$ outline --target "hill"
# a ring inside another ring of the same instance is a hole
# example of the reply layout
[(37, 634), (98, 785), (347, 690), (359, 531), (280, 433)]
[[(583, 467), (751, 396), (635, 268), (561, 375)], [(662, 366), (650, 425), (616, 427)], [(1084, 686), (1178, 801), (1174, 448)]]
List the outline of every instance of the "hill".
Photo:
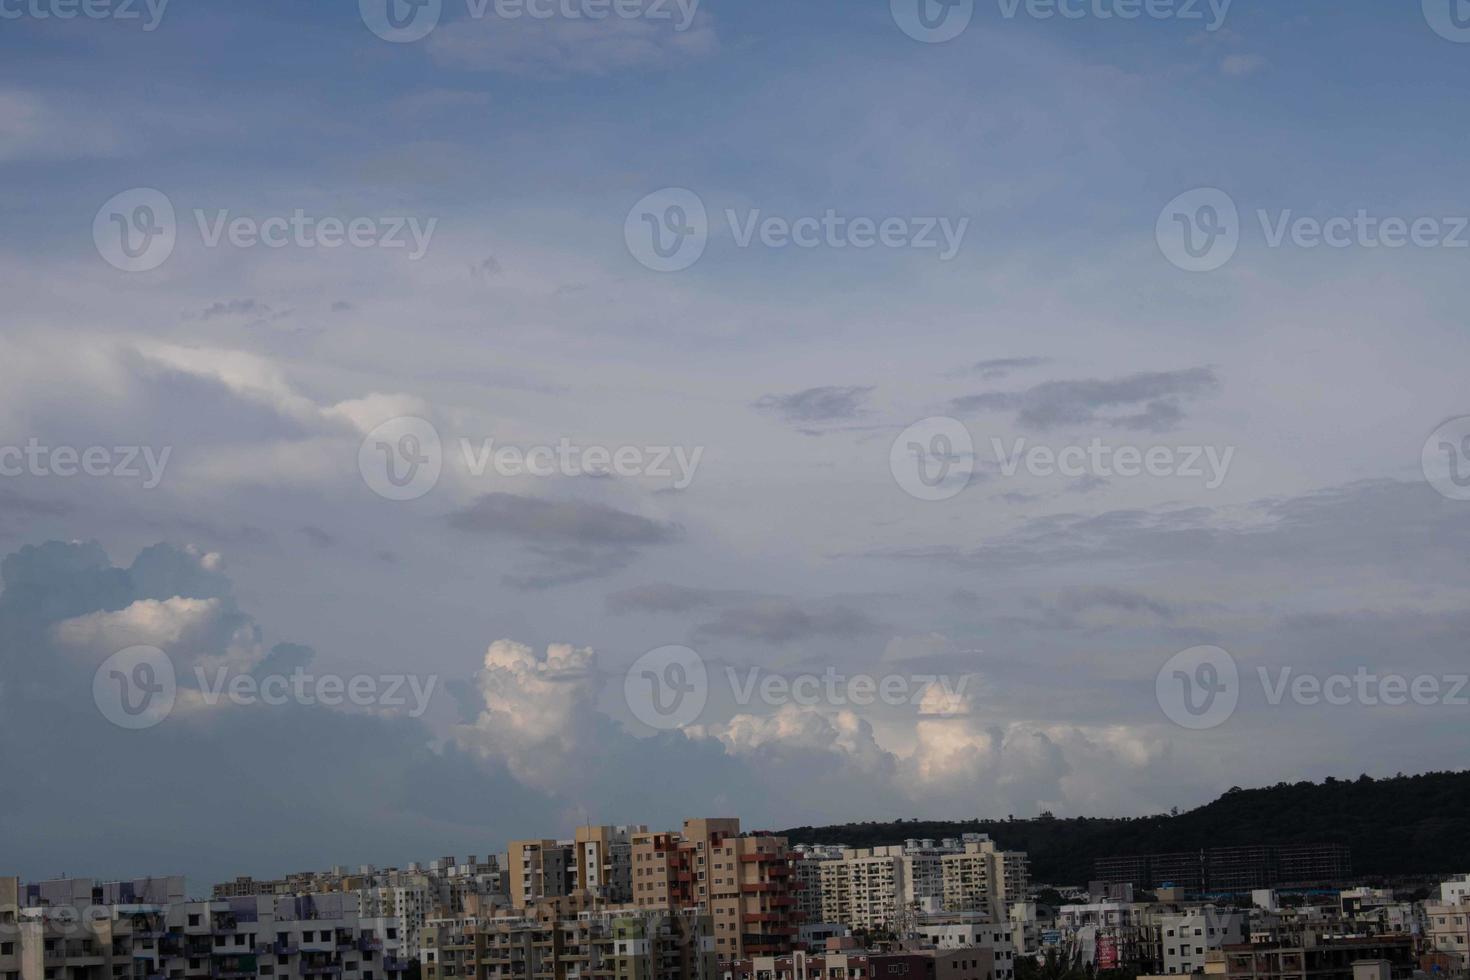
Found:
[(794, 843), (846, 844), (856, 848), (901, 843), (906, 839), (956, 837), (969, 831), (989, 834), (1002, 848), (1029, 852), (1032, 881), (1082, 885), (1091, 877), (1094, 858), (1258, 844), (1337, 843), (1351, 847), (1354, 874), (1365, 878), (1462, 873), (1470, 869), (1470, 772), (1443, 772), (1376, 780), (1365, 775), (1356, 780), (1294, 783), (1250, 790), (1235, 788), (1213, 802), (1188, 812), (1135, 818), (1058, 818), (1046, 813), (1037, 818), (952, 822), (909, 820), (795, 828), (780, 832)]

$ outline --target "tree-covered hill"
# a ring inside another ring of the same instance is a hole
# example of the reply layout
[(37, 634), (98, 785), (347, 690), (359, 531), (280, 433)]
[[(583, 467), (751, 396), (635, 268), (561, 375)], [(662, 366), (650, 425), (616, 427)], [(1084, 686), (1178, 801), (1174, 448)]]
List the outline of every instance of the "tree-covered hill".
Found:
[(1328, 778), (1324, 783), (1303, 782), (1249, 790), (1235, 788), (1210, 804), (1182, 813), (1135, 818), (1060, 818), (1045, 814), (1037, 818), (953, 822), (909, 820), (795, 828), (780, 832), (794, 843), (838, 843), (861, 847), (900, 843), (906, 839), (956, 837), (965, 832), (988, 833), (1002, 848), (1028, 851), (1033, 881), (1080, 884), (1090, 879), (1094, 858), (1257, 844), (1338, 843), (1350, 846), (1355, 874), (1366, 877), (1470, 872), (1470, 772), (1443, 772), (1376, 780), (1364, 776), (1352, 782)]

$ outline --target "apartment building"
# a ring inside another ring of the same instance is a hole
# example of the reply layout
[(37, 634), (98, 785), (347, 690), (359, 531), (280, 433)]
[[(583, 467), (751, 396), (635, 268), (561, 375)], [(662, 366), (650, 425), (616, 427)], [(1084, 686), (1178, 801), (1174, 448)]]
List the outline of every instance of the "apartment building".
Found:
[(1425, 904), (1425, 936), (1427, 943), (1434, 952), (1442, 956), (1443, 961), (1452, 972), (1463, 975), (1470, 969), (1470, 901), (1463, 901), (1453, 904), (1439, 902)]
[(1470, 875), (1462, 875), (1441, 884), (1441, 904), (1454, 905), (1470, 899)]
[(1413, 939), (1409, 936), (1343, 937), (1327, 937), (1308, 932), (1299, 937), (1282, 939), (1270, 942), (1228, 945), (1224, 948), (1227, 980), (1376, 980), (1407, 980), (1413, 975), (1415, 967)]
[(800, 921), (792, 866), (797, 859), (784, 838), (760, 834), (741, 834), (739, 819), (731, 818), (686, 819), (681, 833), (641, 832), (633, 835), (633, 896), (637, 907), (706, 910), (712, 918), (716, 952), (723, 959), (791, 951)]
[(1219, 909), (1213, 906), (1204, 906), (1179, 913), (1163, 915), (1158, 928), (1161, 935), (1163, 974), (1186, 975), (1205, 971), (1210, 954), (1218, 955), (1226, 945), (1239, 945), (1249, 940), (1249, 918), (1247, 913)]
[(515, 908), (525, 908), (537, 900), (567, 896), (576, 890), (574, 842), (543, 839), (512, 841), (508, 846), (508, 875), (511, 905)]
[(1009, 924), (984, 921), (972, 915), (957, 915), (946, 913), (932, 913), (916, 916), (909, 931), (913, 941), (940, 950), (985, 948), (990, 951), (990, 972), (995, 980), (1015, 980), (1016, 949), (1012, 941)]
[[(16, 969), (5, 969), (6, 980), (229, 980), (341, 978), (345, 980), (394, 980), (409, 968), (396, 920), (359, 917), (355, 898), (338, 894), (287, 898), (263, 896), (202, 902), (51, 905), (22, 905), (15, 913), (12, 959)], [(20, 893), (21, 902), (48, 891), (27, 886)], [(123, 891), (101, 893), (108, 897), (127, 893)]]
[(988, 838), (978, 835), (971, 835), (980, 839), (966, 839), (962, 852), (940, 855), (942, 898), (944, 910), (956, 912), (974, 912), (992, 920), (1005, 918), (1007, 908), (1014, 902), (1023, 901), (1028, 897), (1029, 875), (1027, 858), (1024, 852), (1003, 852)]
[(645, 825), (630, 826), (589, 826), (577, 828), (574, 838), (574, 871), (576, 888), (599, 896), (612, 903), (627, 903), (632, 901), (632, 839), (635, 834), (645, 834), (649, 831)]
[(431, 920), (424, 929), (421, 953), (422, 980), (497, 980), (513, 977), (577, 978), (607, 980), (715, 980), (717, 968), (709, 917), (699, 912), (601, 907), (586, 893), (575, 896), (533, 900), (516, 914), (497, 917), (469, 916)]
[(824, 845), (798, 845), (793, 849), (792, 874), (796, 901), (796, 907), (803, 925), (838, 921), (827, 918), (824, 908), (825, 887), (822, 876), (828, 862), (840, 860), (844, 848)]
[(840, 859), (825, 864), (822, 869), (823, 921), (843, 923), (855, 929), (866, 930), (889, 928), (899, 923), (908, 908), (909, 894), (908, 869), (902, 846), (845, 850)]
[(990, 950), (984, 948), (928, 949), (893, 951), (874, 951), (858, 948), (846, 948), (814, 953), (798, 952), (783, 956), (763, 956), (731, 961), (723, 969), (722, 980), (826, 980), (830, 978), (870, 978), (900, 977), (927, 980), (996, 980)]

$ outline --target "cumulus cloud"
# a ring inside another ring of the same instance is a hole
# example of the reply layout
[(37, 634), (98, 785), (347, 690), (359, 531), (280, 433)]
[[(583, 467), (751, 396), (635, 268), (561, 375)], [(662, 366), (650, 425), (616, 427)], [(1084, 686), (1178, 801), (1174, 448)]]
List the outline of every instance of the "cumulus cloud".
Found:
[(504, 757), (512, 773), (523, 782), (548, 788), (557, 786), (565, 776), (560, 762), (575, 754), (577, 749), (591, 745), (590, 724), (594, 711), (597, 680), (594, 674), (595, 658), (591, 650), (555, 643), (539, 656), (530, 646), (503, 639), (488, 647), (478, 681), (478, 691), (484, 703), (474, 724), (460, 728), (460, 744), (480, 752)]

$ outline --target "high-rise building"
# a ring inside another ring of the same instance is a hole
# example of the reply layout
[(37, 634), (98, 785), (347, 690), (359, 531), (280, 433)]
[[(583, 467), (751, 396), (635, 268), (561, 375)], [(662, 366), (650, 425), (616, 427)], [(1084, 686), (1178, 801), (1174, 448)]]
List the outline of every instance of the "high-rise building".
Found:
[(575, 884), (577, 889), (590, 892), (614, 903), (632, 902), (632, 839), (634, 835), (647, 833), (647, 826), (587, 826), (577, 828), (574, 838)]
[(575, 866), (575, 847), (573, 842), (542, 839), (513, 841), (509, 845), (508, 868), (510, 892), (509, 899), (514, 908), (524, 908), (534, 900), (567, 896), (576, 889)]
[(639, 908), (706, 909), (712, 918), (716, 953), (723, 959), (787, 952), (792, 949), (800, 921), (792, 865), (795, 858), (784, 837), (742, 834), (738, 818), (686, 819), (681, 833), (637, 833), (633, 835), (633, 897)]
[(675, 911), (601, 907), (587, 894), (560, 898), (533, 899), (515, 916), (482, 917), (470, 916), (431, 920), (425, 927), (421, 959), (423, 980), (500, 980), (504, 978), (607, 978), (611, 980), (718, 980), (717, 966), (708, 915), (694, 910)]
[(962, 853), (946, 854), (940, 856), (943, 907), (948, 911), (975, 912), (991, 920), (1004, 919), (1010, 903), (1026, 900), (1029, 887), (1029, 872), (1026, 853), (1001, 851), (988, 837), (972, 835), (975, 839), (966, 839)]

